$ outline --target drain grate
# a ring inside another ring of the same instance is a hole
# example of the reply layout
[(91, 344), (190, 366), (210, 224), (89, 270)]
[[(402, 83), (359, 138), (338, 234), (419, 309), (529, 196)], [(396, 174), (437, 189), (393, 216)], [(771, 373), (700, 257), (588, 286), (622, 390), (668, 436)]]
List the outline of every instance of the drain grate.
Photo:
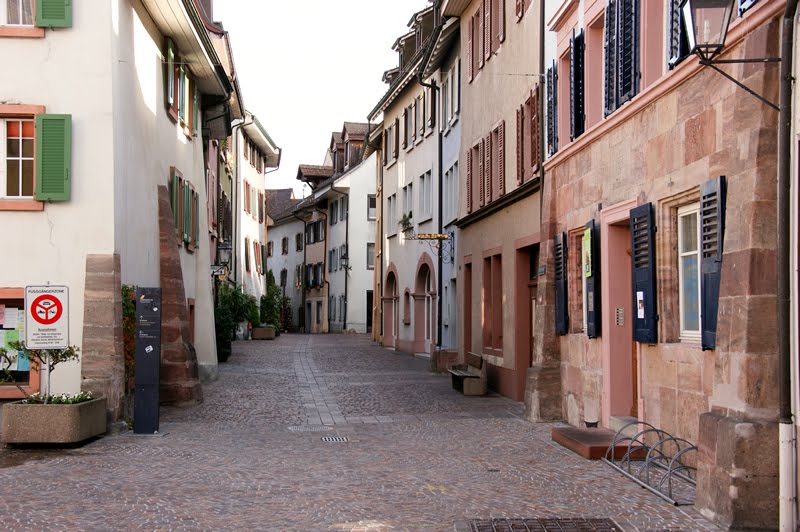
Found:
[(613, 520), (607, 519), (575, 518), (562, 519), (556, 518), (537, 518), (533, 519), (496, 519), (474, 520), (469, 522), (471, 532), (618, 532), (622, 530)]
[(324, 442), (348, 442), (348, 441), (347, 437), (341, 436), (325, 436), (320, 439)]
[(323, 432), (332, 430), (333, 427), (322, 425), (301, 425), (299, 426), (292, 426), (288, 427), (288, 430), (294, 432)]

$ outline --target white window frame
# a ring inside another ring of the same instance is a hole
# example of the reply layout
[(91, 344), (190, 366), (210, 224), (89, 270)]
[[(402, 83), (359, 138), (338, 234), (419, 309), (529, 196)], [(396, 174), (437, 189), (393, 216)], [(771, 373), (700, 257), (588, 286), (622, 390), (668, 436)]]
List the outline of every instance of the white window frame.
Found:
[[(679, 308), (680, 340), (686, 342), (697, 343), (701, 341), (703, 319), (702, 314), (700, 281), (701, 271), (701, 261), (700, 250), (701, 234), (699, 208), (699, 202), (679, 207), (677, 215), (677, 223), (678, 245), (677, 251), (678, 273), (678, 292)], [(697, 264), (697, 304), (699, 321), (697, 330), (686, 330), (684, 322), (684, 311), (685, 307), (684, 294), (684, 275), (683, 257), (696, 256)], [(694, 251), (683, 252), (683, 234), (682, 227), (684, 218), (694, 214), (696, 222), (696, 247)]]
[(34, 7), (33, 5), (35, 0), (22, 0), (20, 3), (20, 10), (22, 7), (22, 1), (28, 1), (31, 5), (31, 24), (12, 24), (8, 22), (8, 0), (0, 0), (0, 26), (21, 27), (33, 27), (35, 24), (35, 18)]
[(366, 263), (366, 270), (374, 270), (375, 266), (375, 244), (371, 242), (366, 242), (366, 254), (367, 258)]
[[(14, 196), (8, 196), (7, 191), (8, 179), (9, 179), (7, 167), (8, 163), (7, 144), (7, 121), (18, 121), (22, 129), (22, 122), (34, 122), (33, 118), (26, 117), (18, 118), (4, 118), (0, 117), (0, 198), (17, 200), (22, 199), (33, 199), (34, 195), (24, 196), (21, 193), (23, 187), (21, 181), (19, 184), (20, 195)], [(23, 139), (29, 139), (34, 141), (33, 149), (34, 153), (33, 157), (24, 157), (22, 154), (22, 145), (19, 146), (20, 152), (20, 156), (13, 159), (20, 161), (20, 172), (22, 167), (22, 162), (31, 160), (35, 167), (35, 153), (36, 149), (35, 142), (35, 137), (20, 137)], [(35, 195), (35, 168), (34, 167), (33, 190)], [(19, 179), (19, 175), (15, 177)]]

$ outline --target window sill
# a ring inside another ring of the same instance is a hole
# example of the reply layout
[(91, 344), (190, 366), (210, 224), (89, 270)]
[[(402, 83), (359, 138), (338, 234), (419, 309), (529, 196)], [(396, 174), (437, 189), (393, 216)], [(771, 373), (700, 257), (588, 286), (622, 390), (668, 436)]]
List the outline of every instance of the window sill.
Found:
[(385, 166), (386, 169), (388, 169), (395, 165), (397, 161), (397, 160), (396, 156), (394, 159), (388, 162), (387, 163)]
[(419, 226), (426, 222), (431, 221), (432, 219), (432, 214), (426, 214), (422, 219), (417, 222), (417, 226)]
[(417, 138), (415, 142), (415, 145), (419, 144), (423, 142), (424, 138), (427, 135), (421, 135), (418, 137)]
[(0, 38), (6, 37), (11, 38), (44, 38), (45, 34), (45, 28), (41, 28), (32, 26), (0, 26)]
[(392, 232), (394, 233), (390, 233), (386, 234), (386, 237), (387, 239), (396, 237), (397, 236), (397, 232)]
[(0, 211), (44, 211), (44, 202), (32, 199), (6, 199), (0, 198)]
[(167, 106), (166, 108), (167, 114), (170, 119), (173, 123), (178, 124), (180, 123), (180, 119), (176, 108), (171, 106)]
[(451, 128), (454, 127), (457, 122), (458, 122), (459, 116), (458, 114), (454, 114), (452, 118), (449, 121), (449, 126), (447, 127)]

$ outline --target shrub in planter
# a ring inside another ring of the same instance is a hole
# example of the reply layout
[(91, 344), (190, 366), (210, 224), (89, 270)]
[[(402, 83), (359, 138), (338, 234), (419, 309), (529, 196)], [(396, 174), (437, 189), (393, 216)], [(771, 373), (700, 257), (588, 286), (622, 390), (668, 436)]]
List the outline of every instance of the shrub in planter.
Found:
[(219, 362), (226, 362), (231, 352), (231, 343), (235, 336), (237, 327), (241, 323), (250, 321), (254, 318), (258, 322), (258, 305), (253, 297), (243, 293), (240, 286), (223, 283), (219, 287), (217, 302), (215, 309), (215, 330), (217, 342), (217, 356)]

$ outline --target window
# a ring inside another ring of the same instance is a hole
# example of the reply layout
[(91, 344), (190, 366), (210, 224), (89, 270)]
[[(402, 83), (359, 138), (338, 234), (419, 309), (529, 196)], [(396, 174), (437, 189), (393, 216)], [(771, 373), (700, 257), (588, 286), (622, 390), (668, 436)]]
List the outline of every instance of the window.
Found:
[(458, 165), (457, 160), (445, 173), (443, 198), (444, 220), (446, 224), (457, 217), (459, 184)]
[(431, 216), (432, 216), (432, 186), (431, 171), (429, 171), (420, 176), (419, 206), (420, 214), (421, 214), (420, 219), (423, 220)]
[[(16, 341), (24, 341), (25, 337), (24, 325), (25, 321), (25, 313), (24, 288), (0, 288), (0, 306), (5, 309), (4, 319), (0, 324), (0, 348), (5, 348), (11, 357), (11, 364), (3, 368), (11, 373), (11, 377), (29, 394), (38, 391), (40, 382), (37, 366), (30, 364), (30, 360), (22, 353), (13, 350), (9, 344)], [(24, 397), (24, 393), (15, 386), (8, 385), (0, 387), (0, 395), (3, 399), (18, 398)]]
[(33, 0), (0, 0), (0, 25), (23, 26), (31, 26), (34, 24), (33, 9)]
[(403, 211), (404, 215), (408, 215), (409, 218), (411, 218), (413, 214), (413, 183), (410, 183), (403, 187)]
[(273, 242), (271, 241), (269, 241), (267, 245), (267, 257), (272, 257), (273, 255)]
[(321, 324), (322, 316), (322, 302), (318, 301), (316, 305), (316, 323), (317, 325)]
[(287, 255), (289, 250), (289, 241), (288, 237), (283, 237), (281, 241), (281, 248), (282, 255)]
[(329, 208), (329, 213), (330, 225), (335, 225), (338, 220), (338, 214), (339, 204), (338, 200), (334, 200), (331, 204)]
[(530, 95), (517, 111), (517, 183), (521, 184), (533, 178), (539, 170), (540, 156), (539, 115), (539, 87), (538, 85), (531, 91)]
[(376, 195), (370, 194), (368, 197), (367, 220), (376, 220)]
[(422, 140), (424, 133), (424, 116), (423, 114), (424, 96), (417, 96), (413, 105), (414, 113), (414, 124), (413, 137), (418, 140)]
[(297, 233), (295, 237), (296, 243), (296, 251), (302, 251), (303, 249), (304, 242), (303, 241), (303, 236), (301, 233)]
[(184, 127), (184, 133), (190, 137), (194, 129), (195, 99), (195, 84), (192, 76), (182, 57), (178, 53), (172, 40), (167, 39), (167, 46), (165, 71), (165, 104), (170, 118)]
[(35, 145), (34, 124), (32, 119), (0, 119), (0, 159), (3, 163), (0, 169), (0, 197), (13, 198), (32, 198), (34, 194), (34, 149)]
[(631, 0), (612, 0), (607, 4), (605, 17), (604, 54), (604, 111), (606, 116), (612, 113), (620, 106), (631, 99), (638, 93), (640, 76), (639, 53), (639, 22), (638, 3)]
[(244, 249), (245, 255), (244, 259), (245, 263), (245, 271), (250, 272), (251, 268), (250, 259), (250, 242), (248, 238), (245, 238), (245, 242)]
[(302, 264), (297, 264), (295, 270), (295, 287), (298, 288), (302, 287), (303, 283), (303, 268)]
[(340, 221), (344, 221), (349, 211), (349, 200), (347, 196), (345, 196), (340, 199)]
[(367, 251), (367, 262), (366, 262), (368, 270), (374, 270), (375, 252), (375, 243), (367, 243), (366, 249)]
[(386, 235), (392, 235), (396, 233), (396, 226), (398, 222), (397, 213), (397, 201), (396, 194), (393, 194), (387, 197), (387, 215), (386, 220), (384, 226), (386, 229)]
[[(255, 261), (255, 271), (260, 274), (263, 272), (263, 263), (262, 265), (263, 257), (263, 252), (260, 245), (257, 241), (253, 241), (253, 254)], [(268, 252), (268, 256), (271, 256), (270, 249)]]
[(286, 287), (288, 275), (287, 269), (283, 268), (280, 273), (280, 286), (282, 287)]
[(698, 223), (699, 203), (681, 207), (678, 211), (678, 268), (679, 280), (680, 336), (681, 340), (699, 341), (701, 332), (700, 279), (700, 250), (698, 244), (700, 240), (700, 224)]
[(414, 131), (413, 120), (413, 112), (412, 105), (410, 105), (404, 109), (403, 114), (403, 139), (402, 148), (406, 149), (413, 147), (412, 131)]
[(467, 154), (467, 208), (468, 212), (478, 209), (505, 194), (505, 169), (504, 122), (501, 122), (498, 126), (471, 148)]
[(498, 52), (501, 44), (505, 39), (505, 0), (481, 0), (478, 9), (468, 21), (468, 43), (467, 48), (469, 68), (468, 76), (470, 83), (477, 73), (491, 57), (494, 54)]

